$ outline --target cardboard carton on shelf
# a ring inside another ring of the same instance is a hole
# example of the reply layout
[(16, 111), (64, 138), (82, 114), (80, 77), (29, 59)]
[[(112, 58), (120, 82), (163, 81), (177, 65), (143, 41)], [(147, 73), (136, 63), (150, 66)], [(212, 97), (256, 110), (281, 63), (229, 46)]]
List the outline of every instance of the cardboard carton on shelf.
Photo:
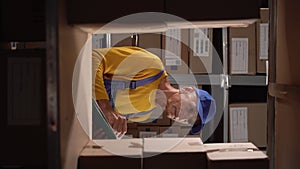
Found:
[(162, 42), (161, 37), (162, 39), (161, 33), (157, 32), (159, 33), (144, 33), (138, 34), (138, 46), (149, 51), (150, 52), (156, 55), (160, 58), (162, 57)]
[(118, 34), (114, 33), (112, 34), (111, 35), (111, 47), (116, 47), (127, 46), (131, 46), (133, 45), (133, 41), (131, 37), (133, 34), (126, 33), (122, 33)]
[(235, 103), (233, 104), (229, 104), (229, 120), (230, 130), (229, 134), (231, 143), (232, 142), (251, 142), (260, 148), (265, 148), (267, 144), (267, 103)]
[(133, 128), (130, 127), (130, 129), (128, 126), (127, 130), (126, 135), (131, 138), (138, 138), (138, 131), (137, 127)]
[(261, 8), (260, 11), (260, 18), (257, 22), (256, 24), (256, 28), (257, 50), (257, 73), (266, 73), (266, 70), (267, 66), (266, 66), (268, 58), (269, 52), (269, 9), (267, 8)]
[(256, 73), (256, 24), (254, 23), (246, 27), (229, 28), (229, 74), (233, 75), (237, 74), (238, 75), (255, 75)]
[(159, 127), (157, 126), (138, 126), (138, 137), (141, 138), (156, 137), (159, 135)]
[(180, 129), (180, 126), (168, 126), (166, 127), (159, 127), (159, 131), (160, 137), (179, 137), (181, 127)]
[(189, 58), (189, 65), (191, 73), (212, 73), (212, 54), (213, 44), (212, 46), (213, 29), (205, 28), (199, 28), (195, 29), (190, 29), (190, 40), (189, 47), (190, 45)]
[(162, 58), (166, 71), (171, 74), (187, 74), (189, 69), (188, 64), (188, 55), (189, 51), (188, 47), (189, 41), (188, 43), (189, 35), (189, 30), (187, 29), (172, 29), (167, 31), (167, 32), (162, 34)]

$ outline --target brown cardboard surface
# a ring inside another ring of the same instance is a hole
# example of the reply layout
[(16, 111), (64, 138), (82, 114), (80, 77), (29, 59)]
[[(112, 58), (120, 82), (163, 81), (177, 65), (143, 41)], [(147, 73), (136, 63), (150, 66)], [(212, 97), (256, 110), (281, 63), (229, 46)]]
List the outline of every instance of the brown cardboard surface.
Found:
[(277, 17), (277, 39), (276, 50), (277, 48), (276, 55), (276, 82), (283, 84), (289, 84), (300, 85), (300, 73), (299, 75), (300, 67), (299, 65), (300, 61), (300, 49), (299, 45), (300, 33), (299, 29), (300, 27), (300, 13), (299, 9), (300, 1), (292, 1), (286, 2), (288, 1), (279, 0), (278, 4)]
[(145, 169), (163, 169), (170, 168), (175, 169), (190, 168), (194, 168), (195, 166), (200, 169), (206, 169), (206, 154), (201, 140), (198, 136), (198, 138), (144, 138), (143, 167)]
[(162, 43), (161, 37), (161, 33), (145, 33), (143, 34), (138, 34), (139, 47), (140, 47), (147, 50), (152, 53), (153, 53), (159, 57), (160, 59), (162, 56), (162, 49), (161, 51), (162, 46), (161, 41)]
[[(252, 142), (253, 143), (258, 147), (266, 147), (267, 135), (267, 103), (244, 103), (240, 104), (231, 104), (229, 105), (229, 109), (233, 107), (247, 107), (248, 111), (247, 121), (248, 127), (248, 141)], [(233, 123), (232, 122), (229, 118), (229, 123)], [(229, 112), (230, 114), (230, 109)]]
[(260, 18), (257, 22), (256, 27), (256, 32), (257, 48), (257, 73), (266, 73), (266, 60), (262, 60), (259, 58), (260, 50), (260, 23), (269, 23), (269, 9), (267, 8), (261, 8), (260, 11)]
[(134, 34), (127, 34), (123, 33), (125, 34), (111, 34), (111, 46), (113, 47), (128, 46), (132, 46), (132, 41), (133, 43), (131, 36)]
[(133, 128), (127, 128), (126, 136), (127, 135), (131, 135), (133, 139), (134, 138), (138, 138), (138, 132), (137, 127)]
[(180, 135), (181, 130), (180, 126), (170, 126), (166, 127), (159, 127), (159, 132), (161, 137), (179, 137)]
[(260, 21), (263, 23), (268, 23), (269, 21), (269, 8), (260, 8)]
[[(299, 158), (300, 146), (299, 142), (300, 138), (299, 132), (300, 128), (300, 121), (299, 123), (300, 117), (299, 111), (300, 99), (296, 100), (295, 98), (289, 98), (285, 99), (276, 99), (275, 104), (276, 115), (275, 124), (275, 163), (275, 168), (278, 169), (288, 168), (291, 169), (299, 169)], [(298, 97), (299, 99), (299, 94)]]
[(138, 131), (138, 137), (140, 138), (147, 137), (149, 136), (142, 135), (144, 136), (140, 135), (145, 132), (150, 132), (156, 135), (154, 136), (151, 134), (151, 137), (155, 137), (159, 134), (159, 127), (157, 126), (139, 126), (137, 127)]
[(162, 113), (162, 115), (158, 118), (154, 120), (151, 122), (144, 123), (142, 122), (137, 123), (139, 127), (140, 126), (169, 126), (171, 123), (171, 119), (167, 117), (166, 113)]
[(131, 168), (140, 169), (141, 164), (142, 152), (142, 139), (133, 139), (111, 140), (98, 140), (93, 143), (88, 144), (82, 151), (78, 160), (78, 169), (87, 169), (110, 168), (120, 168), (122, 167), (127, 168)]
[[(299, 85), (300, 83), (299, 65), (300, 61), (300, 51), (299, 44), (300, 34), (299, 30), (300, 26), (300, 11), (299, 9), (300, 1), (291, 1), (279, 0), (277, 3), (277, 22), (276, 27), (277, 31), (276, 38), (276, 75), (276, 83), (280, 84)], [(287, 94), (283, 88), (279, 93), (287, 98), (282, 99), (280, 98), (276, 98), (275, 103), (275, 133), (273, 133), (275, 137), (275, 146), (274, 148), (275, 152), (274, 157), (275, 169), (283, 169), (287, 168), (292, 169), (299, 169), (299, 156), (300, 148), (299, 144), (300, 138), (299, 132), (300, 126), (300, 120), (299, 107), (300, 103), (299, 94), (288, 90)]]
[(204, 144), (205, 148), (207, 151), (207, 162), (208, 160), (207, 168), (210, 169), (241, 169), (239, 168), (247, 169), (251, 169), (255, 168), (262, 169), (268, 169), (268, 163), (269, 165), (268, 157), (253, 144), (249, 142), (247, 143), (216, 143)]
[(166, 64), (165, 50), (166, 48), (166, 37), (164, 33), (162, 36), (162, 49), (163, 49), (162, 54), (162, 58), (164, 65), (165, 63), (165, 68), (168, 73), (173, 74), (184, 74), (188, 73), (188, 68), (189, 70), (188, 63), (188, 48), (189, 40), (188, 42), (189, 36), (189, 30), (187, 29), (181, 29), (181, 42), (178, 43), (181, 43), (181, 63), (180, 65), (168, 66)]
[(138, 135), (137, 122), (130, 122), (132, 123), (127, 123), (127, 132), (126, 133), (127, 137), (132, 138), (138, 138)]
[[(94, 140), (94, 142), (98, 145), (104, 150), (111, 153), (112, 154), (117, 156), (136, 157), (141, 157), (142, 153), (142, 143), (143, 145), (142, 139), (136, 138), (134, 139), (110, 139), (98, 140)], [(87, 155), (83, 153), (86, 151), (84, 151), (80, 154), (83, 155)]]
[[(199, 57), (197, 54), (194, 48), (194, 29), (191, 29), (190, 32), (190, 41), (189, 45), (190, 49), (189, 56), (189, 65), (191, 73), (212, 73), (212, 50), (213, 48), (212, 43), (213, 33), (213, 29), (208, 29), (208, 37), (209, 41), (207, 45), (209, 45), (208, 50), (208, 56), (199, 55)], [(205, 45), (204, 43), (203, 45)]]
[(191, 125), (181, 123), (176, 121), (172, 121), (172, 126), (175, 126), (173, 127), (178, 126), (180, 128), (179, 132), (179, 136), (182, 137), (186, 137), (190, 136), (189, 133), (192, 127)]
[[(252, 24), (247, 27), (239, 28), (229, 28), (229, 72), (231, 75), (234, 74), (247, 74), (252, 75), (256, 74), (256, 24)], [(233, 65), (232, 52), (232, 46), (233, 48), (232, 42), (232, 38), (247, 38), (248, 40), (248, 61), (247, 59), (248, 64), (248, 68), (247, 73), (238, 73), (232, 72), (232, 68), (237, 66), (238, 65)]]
[(72, 80), (74, 68), (76, 61), (81, 50), (85, 43), (88, 38), (88, 34), (85, 32), (68, 24), (65, 17), (65, 10), (64, 1), (58, 1), (58, 13), (59, 18), (58, 25), (58, 59), (58, 70), (59, 68), (58, 82), (59, 94), (58, 92), (59, 110), (56, 111), (59, 113), (60, 126), (59, 131), (60, 156), (60, 160), (62, 169), (76, 169), (79, 155), (83, 147), (87, 144), (89, 140), (89, 136), (85, 132), (77, 118), (74, 108), (72, 88)]
[(266, 67), (267, 69), (266, 62), (268, 61), (264, 60), (261, 60), (257, 58), (257, 73), (266, 73)]
[(130, 128), (136, 128), (137, 126), (137, 122), (127, 122), (127, 127)]

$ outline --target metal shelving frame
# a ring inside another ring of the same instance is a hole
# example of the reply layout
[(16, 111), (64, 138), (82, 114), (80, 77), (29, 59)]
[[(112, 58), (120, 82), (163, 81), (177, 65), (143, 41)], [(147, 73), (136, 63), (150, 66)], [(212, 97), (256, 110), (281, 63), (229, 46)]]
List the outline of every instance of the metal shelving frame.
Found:
[[(221, 101), (224, 104), (217, 104), (217, 110), (218, 111), (223, 111), (223, 142), (229, 142), (229, 135), (228, 137), (229, 125), (228, 119), (229, 89), (230, 87), (235, 85), (244, 86), (267, 86), (267, 82), (268, 76), (266, 75), (229, 75), (228, 70), (228, 28), (222, 28), (223, 54), (223, 74), (208, 74), (210, 75), (204, 74), (173, 74), (172, 77), (169, 77), (170, 83), (174, 84), (185, 85), (189, 85), (191, 81), (196, 81), (197, 84), (206, 85), (212, 85), (212, 91), (215, 91), (215, 93), (223, 93), (221, 94), (214, 95), (216, 102), (217, 103)], [(215, 118), (209, 123), (206, 126), (203, 130), (202, 135), (208, 135), (212, 133), (215, 129), (216, 123), (220, 123), (220, 116), (219, 118)]]
[[(228, 110), (229, 98), (229, 88), (234, 85), (245, 86), (266, 86), (267, 82), (268, 76), (264, 75), (230, 75), (228, 71), (228, 61), (229, 63), (228, 54), (229, 48), (228, 37), (228, 28), (222, 28), (222, 38), (221, 36), (222, 44), (222, 56), (223, 64), (216, 61), (213, 62), (213, 73), (209, 74), (173, 74), (169, 76), (170, 84), (186, 85), (197, 84), (206, 85), (210, 85), (213, 92), (213, 97), (215, 98), (217, 105), (217, 111), (222, 113), (217, 113), (217, 117), (215, 118), (205, 126), (202, 132), (203, 140), (206, 140), (215, 130), (223, 116), (223, 142), (229, 142), (229, 138), (228, 134), (229, 128), (228, 116), (229, 116)], [(111, 45), (109, 41), (110, 39), (110, 34), (106, 34), (106, 38), (104, 39), (103, 44)], [(220, 57), (215, 55), (213, 53), (213, 57)], [(221, 69), (217, 67), (223, 67)]]

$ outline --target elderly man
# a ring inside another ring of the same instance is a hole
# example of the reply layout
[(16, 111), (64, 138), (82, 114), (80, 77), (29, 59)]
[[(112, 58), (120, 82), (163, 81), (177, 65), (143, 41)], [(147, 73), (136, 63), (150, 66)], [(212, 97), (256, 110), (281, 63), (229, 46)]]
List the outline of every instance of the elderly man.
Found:
[(215, 113), (215, 101), (207, 92), (194, 87), (188, 87), (177, 89), (171, 86), (167, 74), (161, 61), (157, 56), (139, 47), (127, 46), (123, 47), (118, 47), (94, 49), (92, 54), (93, 68), (92, 66), (93, 76), (93, 96), (102, 110), (106, 118), (114, 130), (120, 133), (126, 133), (127, 129), (127, 121), (132, 122), (145, 122), (153, 120), (162, 113), (166, 113), (169, 118), (181, 121), (185, 121), (193, 125), (192, 134), (199, 133), (202, 128), (208, 121), (212, 119)]

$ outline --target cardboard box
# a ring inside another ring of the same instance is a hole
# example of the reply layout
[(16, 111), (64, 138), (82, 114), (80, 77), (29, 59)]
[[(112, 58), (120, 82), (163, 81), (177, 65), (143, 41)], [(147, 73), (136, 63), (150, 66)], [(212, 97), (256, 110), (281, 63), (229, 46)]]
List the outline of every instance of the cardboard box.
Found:
[(257, 25), (256, 33), (257, 33), (256, 37), (257, 41), (257, 73), (266, 73), (266, 60), (268, 60), (269, 53), (268, 48), (269, 50), (269, 9), (267, 8), (261, 8), (260, 11), (260, 19), (258, 20), (256, 25)]
[(162, 59), (165, 66), (166, 71), (170, 74), (184, 74), (188, 73), (188, 68), (189, 70), (188, 63), (188, 50), (189, 40), (188, 42), (189, 36), (189, 30), (187, 29), (172, 29), (162, 34), (162, 50), (163, 48), (162, 55)]
[(159, 136), (162, 137), (179, 137), (180, 133), (180, 128), (181, 130), (180, 126), (169, 126), (167, 127), (159, 127)]
[(127, 122), (127, 128), (137, 128), (138, 122)]
[(138, 46), (149, 51), (150, 52), (156, 55), (160, 58), (162, 57), (162, 46), (161, 33), (144, 33), (142, 34), (138, 34), (138, 42), (139, 40)]
[[(275, 133), (270, 133), (275, 135), (275, 146), (273, 150), (275, 150), (274, 157), (275, 155), (275, 168), (278, 169), (284, 168), (295, 169), (299, 169), (299, 158), (300, 146), (299, 142), (300, 138), (299, 132), (300, 128), (300, 121), (299, 123), (300, 115), (299, 111), (300, 99), (300, 90), (299, 92), (300, 76), (299, 72), (300, 70), (299, 62), (300, 64), (300, 50), (298, 42), (300, 38), (300, 22), (299, 15), (300, 11), (298, 8), (300, 4), (300, 1), (289, 1), (279, 0), (277, 5), (276, 46), (276, 59), (276, 69), (276, 73), (272, 74), (271, 69), (270, 70), (270, 76), (276, 75), (276, 83), (281, 84), (289, 84), (287, 85), (283, 85), (278, 92), (279, 96), (275, 98), (275, 109), (276, 113), (275, 118)], [(274, 43), (273, 42), (270, 38), (270, 43)], [(269, 51), (273, 54), (275, 52)]]
[(185, 137), (190, 136), (189, 133), (192, 127), (191, 125), (181, 123), (176, 121), (172, 121), (172, 126), (178, 126), (179, 128), (179, 136), (181, 137)]
[(143, 144), (142, 139), (130, 139), (112, 140), (103, 140), (91, 141), (82, 151), (79, 156), (78, 163), (78, 169), (88, 169), (109, 168), (129, 168), (140, 169), (141, 165), (142, 151), (142, 146)]
[(267, 137), (267, 103), (245, 103), (241, 104), (230, 104), (229, 107), (229, 117), (230, 131), (229, 133), (231, 142), (248, 142), (248, 141), (253, 143), (258, 147), (266, 147)]
[(298, 90), (288, 90), (287, 98), (283, 99), (280, 98), (276, 99), (275, 104), (276, 115), (275, 122), (275, 136), (275, 148), (274, 146), (276, 161), (275, 159), (275, 164), (276, 168), (284, 168), (295, 169), (299, 168), (299, 158), (300, 146), (299, 142), (300, 138), (299, 132), (300, 128), (300, 123), (299, 121), (300, 117), (299, 110), (300, 100), (299, 87)]
[(159, 135), (159, 127), (157, 126), (138, 126), (138, 137), (141, 138), (156, 137)]
[(229, 72), (231, 75), (236, 74), (242, 74), (255, 75), (256, 73), (256, 25), (255, 23), (248, 26), (249, 27), (235, 28), (229, 28)]
[(251, 143), (234, 143), (236, 144), (228, 143), (219, 143), (217, 144), (206, 144), (204, 145), (206, 149), (207, 153), (207, 169), (262, 169), (268, 169), (269, 167), (269, 161), (268, 156), (261, 151), (260, 151)]
[(200, 138), (144, 138), (143, 165), (143, 169), (164, 169), (169, 168), (176, 169), (191, 168), (195, 168), (195, 165), (199, 169), (206, 169), (206, 153), (202, 142)]
[[(276, 73), (272, 71), (276, 77), (276, 83), (299, 85), (300, 83), (300, 72), (299, 74), (300, 68), (299, 64), (300, 62), (300, 56), (299, 58), (300, 50), (299, 44), (298, 42), (300, 38), (300, 30), (299, 32), (300, 26), (299, 9), (294, 7), (299, 6), (299, 1), (286, 2), (281, 0), (278, 6), (277, 20), (276, 31), (277, 29), (276, 36), (276, 53), (273, 52), (274, 56), (276, 55), (276, 69)], [(273, 40), (269, 43), (275, 43)], [(271, 35), (270, 38), (274, 38)], [(270, 74), (271, 76), (271, 71)]]
[(115, 47), (128, 46), (132, 46), (133, 44), (133, 39), (130, 37), (134, 34), (117, 34), (113, 33), (115, 34), (111, 34), (111, 47)]
[(159, 117), (151, 122), (146, 122), (148, 123), (141, 122), (137, 123), (139, 127), (140, 126), (170, 126), (171, 122), (171, 119), (167, 117), (166, 113), (164, 112), (163, 112), (160, 117)]
[(127, 135), (129, 137), (134, 138), (138, 138), (138, 131), (137, 127), (135, 128), (127, 128), (126, 136)]
[(212, 51), (213, 47), (212, 42), (213, 33), (213, 29), (205, 28), (199, 28), (197, 29), (191, 29), (190, 32), (190, 43), (189, 61), (190, 73), (212, 73)]

